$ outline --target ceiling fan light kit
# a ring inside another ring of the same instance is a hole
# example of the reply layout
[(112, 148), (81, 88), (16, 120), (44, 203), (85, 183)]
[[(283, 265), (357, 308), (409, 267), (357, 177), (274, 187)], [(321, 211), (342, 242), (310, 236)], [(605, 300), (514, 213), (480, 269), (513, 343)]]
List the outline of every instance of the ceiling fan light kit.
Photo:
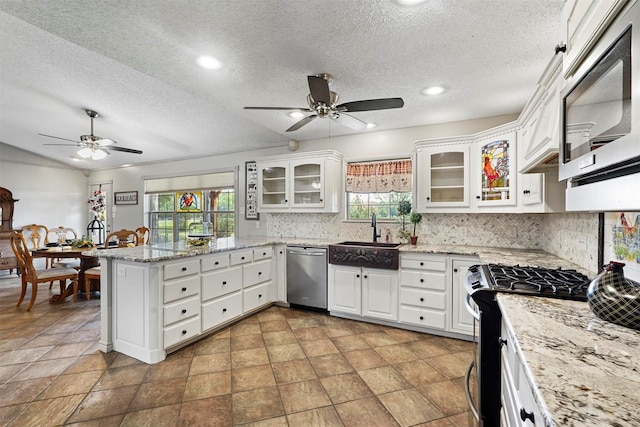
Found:
[[(265, 110), (294, 110), (298, 112), (307, 112), (312, 113), (297, 122), (285, 131), (288, 132), (295, 131), (317, 118), (329, 118), (344, 126), (360, 131), (369, 128), (368, 124), (346, 113), (381, 110), (385, 109), (402, 108), (404, 104), (403, 98), (385, 98), (356, 101), (338, 104), (339, 95), (329, 89), (329, 85), (333, 80), (333, 76), (327, 72), (307, 77), (310, 92), (307, 96), (307, 101), (309, 108), (293, 107), (244, 107), (244, 109)], [(293, 113), (288, 114), (293, 117)]]

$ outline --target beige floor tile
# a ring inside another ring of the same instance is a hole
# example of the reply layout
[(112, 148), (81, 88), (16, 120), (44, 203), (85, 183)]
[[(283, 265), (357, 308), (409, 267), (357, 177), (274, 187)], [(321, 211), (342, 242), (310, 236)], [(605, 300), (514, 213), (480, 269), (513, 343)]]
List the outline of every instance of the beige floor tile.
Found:
[(283, 318), (279, 318), (275, 320), (263, 321), (260, 322), (260, 326), (262, 333), (268, 332), (285, 331), (290, 330), (288, 322)]
[(120, 414), (124, 414), (136, 393), (138, 385), (129, 386), (91, 392), (83, 400), (68, 420), (71, 423), (95, 419)]
[(464, 361), (451, 354), (447, 354), (431, 358), (424, 360), (429, 364), (438, 370), (450, 379), (465, 376), (467, 370), (469, 365), (470, 361)]
[(119, 354), (115, 352), (105, 353), (101, 353), (80, 356), (65, 370), (64, 374), (83, 372), (93, 370), (98, 370), (103, 371), (110, 367), (111, 364)]
[(343, 353), (344, 357), (346, 358), (356, 371), (364, 370), (387, 365), (388, 363), (373, 349), (369, 348), (369, 349), (349, 351), (350, 352)]
[(89, 393), (102, 375), (102, 371), (88, 371), (75, 374), (68, 374), (59, 376), (41, 393), (37, 396), (36, 400), (50, 399), (58, 397)]
[(366, 349), (370, 348), (369, 344), (366, 343), (360, 336), (356, 335), (345, 335), (343, 336), (336, 336), (330, 339), (338, 349), (342, 352), (346, 352), (355, 350)]
[(232, 391), (234, 392), (250, 390), (272, 386), (276, 384), (272, 369), (271, 369), (270, 365), (261, 365), (263, 366), (258, 366), (235, 369), (232, 372)]
[[(454, 425), (449, 419), (445, 418), (442, 418), (417, 425), (415, 426), (417, 427), (455, 427), (455, 423)], [(464, 424), (459, 427), (471, 427), (474, 425), (472, 424)]]
[[(331, 406), (319, 408), (287, 415), (288, 425), (294, 427), (294, 426), (315, 427), (341, 427), (343, 424), (335, 408)], [(286, 426), (287, 424), (282, 425)]]
[(388, 334), (384, 332), (371, 332), (367, 333), (364, 333), (359, 336), (372, 347), (378, 347), (391, 345), (399, 343), (395, 338)]
[(421, 341), (410, 342), (406, 345), (416, 354), (421, 358), (425, 359), (442, 355), (447, 354), (447, 350), (435, 343), (430, 340), (419, 340)]
[[(193, 365), (192, 360), (196, 360), (197, 356), (192, 358), (169, 358), (159, 363), (150, 366), (143, 381), (146, 382), (150, 382), (176, 378), (186, 377), (189, 375), (195, 375), (206, 372), (192, 372), (189, 370), (193, 370)], [(207, 360), (215, 361), (219, 359), (217, 354), (215, 357), (207, 357)], [(229, 369), (228, 365), (225, 369)], [(209, 373), (213, 371), (205, 371)]]
[(230, 337), (216, 338), (213, 336), (208, 337), (203, 340), (199, 341), (195, 344), (195, 355), (205, 355), (219, 353), (225, 353), (231, 351), (231, 341)]
[(235, 324), (230, 327), (230, 333), (231, 337), (234, 337), (248, 335), (261, 334), (261, 331), (259, 323), (252, 323), (245, 321), (247, 319)]
[(374, 394), (378, 395), (384, 393), (410, 388), (411, 384), (407, 381), (391, 366), (384, 366), (382, 367), (374, 368), (357, 372), (360, 376), (373, 392)]
[(280, 384), (308, 380), (317, 378), (316, 374), (308, 360), (305, 358), (301, 359), (274, 363), (272, 363), (273, 372), (277, 383)]
[(265, 343), (263, 338), (261, 334), (250, 334), (252, 335), (247, 335), (231, 336), (231, 351), (239, 351), (244, 350), (264, 347)]
[(4, 366), (0, 366), (0, 384), (8, 381), (24, 369), (28, 367), (31, 363), (24, 363), (22, 364), (15, 364)]
[(0, 425), (7, 426), (27, 405), (27, 403), (20, 404), (7, 406), (0, 406)]
[(0, 406), (7, 406), (21, 403), (30, 402), (55, 380), (55, 377), (47, 377), (30, 380), (17, 382), (11, 382), (1, 385), (0, 386)]
[(175, 404), (173, 405), (165, 406), (148, 409), (132, 412), (128, 412), (123, 419), (121, 423), (121, 427), (136, 427), (143, 426), (166, 427), (171, 427), (175, 426), (180, 410), (180, 404)]
[(446, 380), (445, 376), (433, 367), (422, 360), (416, 360), (410, 362), (402, 363), (394, 366), (395, 369), (408, 381), (414, 386), (418, 386)]
[(217, 372), (191, 376), (188, 377), (183, 398), (184, 401), (202, 399), (231, 393), (231, 371), (220, 371), (222, 372)]
[(233, 393), (232, 398), (233, 423), (236, 425), (248, 423), (285, 415), (283, 406), (279, 391), (277, 387), (274, 386), (247, 391)]
[(231, 365), (233, 369), (251, 366), (265, 365), (270, 363), (269, 356), (265, 347), (260, 347), (251, 349), (231, 352)]
[(356, 334), (356, 332), (350, 328), (345, 326), (333, 325), (327, 326), (321, 326), (322, 329), (327, 336), (331, 338), (352, 335)]
[(340, 352), (330, 339), (319, 339), (321, 340), (309, 341), (301, 341), (300, 343), (305, 353), (309, 357), (315, 357), (324, 355), (340, 353)]
[(328, 395), (334, 405), (336, 404), (368, 397), (373, 395), (373, 393), (357, 373), (353, 372), (321, 378), (320, 380)]
[(207, 373), (223, 371), (231, 369), (231, 353), (216, 353), (214, 354), (208, 354), (197, 356), (195, 356), (190, 360), (186, 358), (186, 362), (190, 362), (190, 368), (187, 367), (187, 375), (197, 375)]
[(418, 356), (413, 352), (404, 344), (396, 344), (387, 346), (375, 348), (375, 351), (383, 357), (388, 363), (393, 365), (410, 361), (417, 360)]
[(309, 328), (297, 329), (293, 330), (294, 334), (299, 341), (306, 341), (323, 339), (327, 339), (328, 337), (320, 327), (313, 327)]
[(242, 427), (293, 427), (287, 423), (287, 416), (280, 416), (253, 422), (251, 423), (242, 424)]
[(331, 402), (319, 380), (315, 379), (306, 381), (284, 384), (278, 386), (282, 400), (284, 409), (287, 414), (298, 412), (321, 407), (331, 405)]
[(470, 411), (468, 411), (449, 417), (448, 419), (454, 426), (459, 427), (463, 427), (476, 426), (477, 422)]
[(67, 358), (53, 359), (34, 362), (24, 369), (10, 380), (12, 382), (29, 380), (39, 378), (56, 376), (62, 374), (76, 359), (76, 357), (69, 357)]
[(0, 353), (0, 366), (29, 362), (33, 362), (41, 358), (45, 354), (52, 350), (55, 347), (50, 345), (48, 346), (19, 349), (11, 350)]
[(308, 316), (310, 317), (294, 318), (287, 320), (292, 330), (308, 328), (319, 327), (320, 323), (314, 317)]
[(30, 426), (62, 425), (85, 397), (84, 393), (75, 395), (54, 398), (52, 399), (40, 400), (27, 404), (20, 414), (15, 418), (7, 426), (15, 426), (17, 427)]
[(94, 387), (94, 391), (114, 388), (137, 384), (140, 384), (143, 380), (149, 368), (149, 365), (136, 365), (117, 367), (112, 367), (106, 370), (101, 378)]
[(128, 412), (156, 407), (181, 403), (184, 395), (187, 378), (184, 377), (145, 383), (141, 384), (131, 404), (128, 409)]
[(229, 426), (233, 425), (232, 414), (232, 398), (230, 393), (225, 395), (219, 396), (185, 402), (182, 405), (178, 421), (176, 425), (185, 426)]
[(417, 388), (446, 416), (450, 416), (465, 412), (469, 409), (464, 392), (464, 388), (462, 386), (448, 380), (443, 382), (427, 384)]
[(342, 354), (330, 354), (330, 355), (315, 357), (308, 359), (317, 375), (320, 377), (335, 375), (343, 373), (351, 372), (354, 370), (350, 363), (345, 358)]
[(264, 340), (267, 347), (281, 345), (286, 344), (297, 343), (297, 339), (291, 330), (285, 330), (281, 331), (268, 332), (263, 334)]
[(334, 406), (339, 415), (345, 427), (395, 427), (399, 425), (376, 397), (371, 397), (343, 403)]
[(396, 341), (400, 343), (407, 342), (411, 342), (421, 340), (431, 336), (429, 335), (418, 332), (401, 329), (388, 327), (390, 328), (385, 328), (384, 332), (392, 336)]
[(271, 363), (275, 363), (299, 359), (306, 359), (306, 356), (301, 346), (297, 343), (290, 343), (292, 344), (287, 344), (275, 346), (270, 346), (267, 348), (269, 356)]
[[(416, 389), (412, 388), (379, 395), (378, 398), (401, 426), (411, 426), (440, 418), (444, 415)], [(411, 411), (406, 409), (411, 407)]]

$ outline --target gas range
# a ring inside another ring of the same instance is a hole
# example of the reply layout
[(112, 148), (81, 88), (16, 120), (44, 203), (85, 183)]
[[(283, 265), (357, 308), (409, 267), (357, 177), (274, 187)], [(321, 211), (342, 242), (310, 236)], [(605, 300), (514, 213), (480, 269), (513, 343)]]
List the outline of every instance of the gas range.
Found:
[(585, 275), (574, 270), (552, 269), (541, 267), (521, 266), (517, 265), (513, 266), (498, 264), (471, 265), (467, 274), (466, 287), (470, 296), (479, 291), (502, 292), (583, 301), (587, 301), (587, 291), (591, 280)]

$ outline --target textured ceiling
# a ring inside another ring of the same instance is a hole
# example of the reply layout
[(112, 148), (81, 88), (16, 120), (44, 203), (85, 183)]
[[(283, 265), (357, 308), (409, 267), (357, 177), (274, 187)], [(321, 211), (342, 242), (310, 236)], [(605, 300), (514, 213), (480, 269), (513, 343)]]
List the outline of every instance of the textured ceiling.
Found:
[[(82, 0), (0, 0), (0, 142), (38, 153), (84, 170), (285, 145), (289, 139), (306, 140), (356, 133), (328, 119), (317, 119), (294, 133), (284, 131), (297, 121), (282, 111), (247, 111), (242, 106), (306, 106), (307, 75), (327, 72), (333, 74), (332, 90), (338, 93), (341, 102), (400, 96), (406, 101), (403, 109), (353, 113), (358, 119), (379, 124), (374, 130), (403, 128), (519, 112), (533, 92), (538, 79), (553, 54), (553, 47), (562, 40), (561, 23), (563, 0), (430, 0), (417, 7), (401, 7), (391, 0), (144, 0), (124, 1)], [(118, 141), (120, 146), (144, 150), (143, 155), (114, 152), (105, 160), (72, 162), (76, 147), (42, 145), (59, 142), (37, 135), (41, 133), (75, 140), (90, 132), (90, 122), (83, 109), (91, 108), (103, 115), (94, 122), (94, 134)], [(214, 56), (224, 64), (221, 70), (207, 71), (195, 65), (195, 58), (204, 54)], [(448, 92), (436, 97), (425, 97), (420, 90), (435, 84), (446, 86)]]

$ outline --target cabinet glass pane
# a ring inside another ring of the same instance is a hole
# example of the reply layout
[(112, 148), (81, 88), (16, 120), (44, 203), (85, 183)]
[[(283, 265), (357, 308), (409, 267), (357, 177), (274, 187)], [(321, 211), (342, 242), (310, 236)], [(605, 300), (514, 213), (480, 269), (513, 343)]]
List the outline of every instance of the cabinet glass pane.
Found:
[(481, 201), (508, 200), (511, 198), (510, 189), (510, 182), (509, 165), (510, 159), (509, 144), (509, 140), (497, 140), (481, 146), (481, 159), (482, 165), (481, 180), (482, 184)]
[(453, 186), (464, 186), (464, 169), (460, 168), (450, 168), (446, 169), (431, 169), (431, 181), (432, 187)]
[(443, 153), (437, 153), (431, 155), (431, 168), (448, 167), (459, 167), (464, 166), (464, 152), (445, 152)]
[(302, 164), (294, 167), (293, 183), (294, 189), (294, 204), (317, 204), (322, 202), (321, 197), (321, 169), (320, 164), (316, 163), (314, 164)]
[(458, 188), (431, 188), (431, 202), (459, 202), (464, 201), (464, 187)]
[(282, 167), (268, 167), (263, 169), (262, 170), (262, 196), (263, 204), (286, 204), (286, 168)]

